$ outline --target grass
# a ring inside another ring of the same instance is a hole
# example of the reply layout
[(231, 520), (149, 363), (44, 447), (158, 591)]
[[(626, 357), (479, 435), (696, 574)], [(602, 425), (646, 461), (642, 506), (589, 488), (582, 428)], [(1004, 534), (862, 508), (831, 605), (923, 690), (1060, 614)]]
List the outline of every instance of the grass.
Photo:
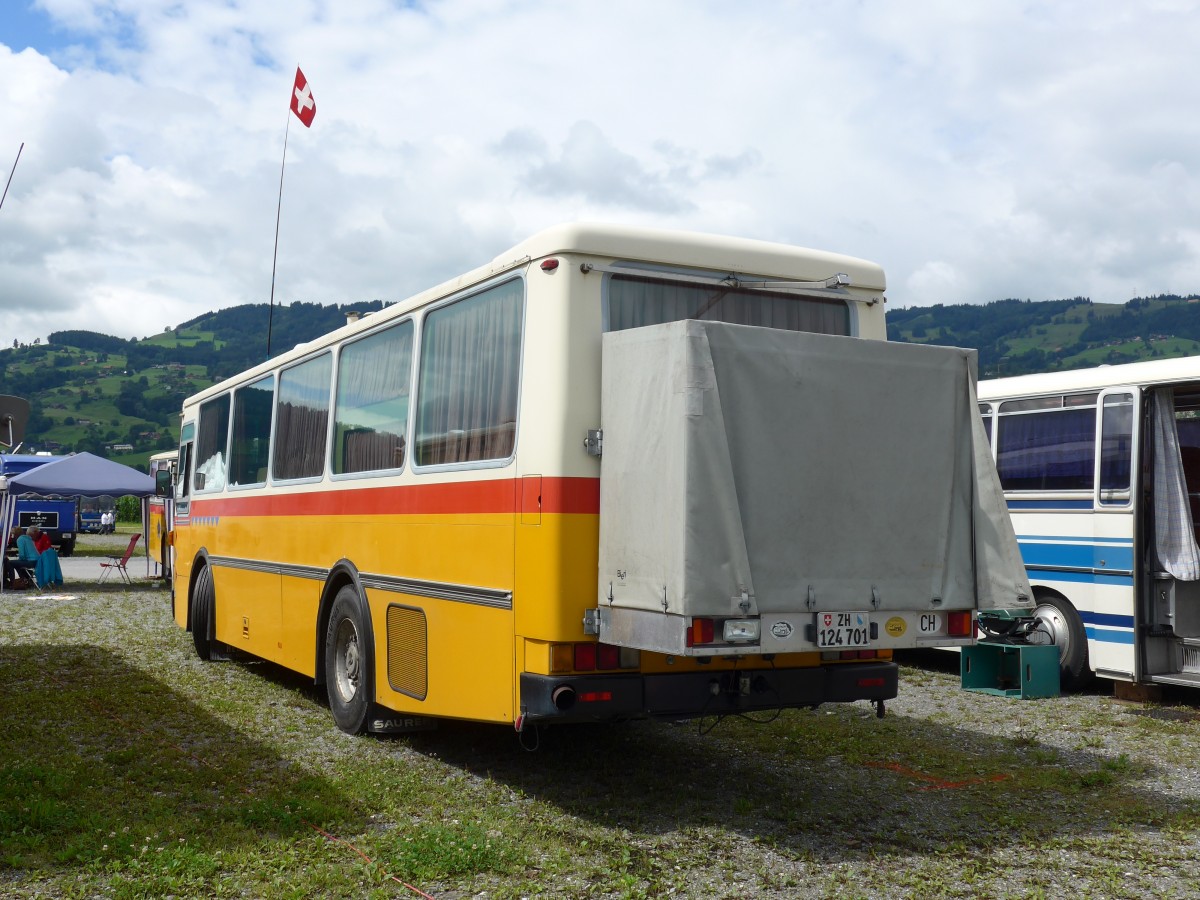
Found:
[[(1146, 731), (1169, 727), (1194, 759), (1200, 726), (1181, 715), (1164, 722), (1097, 697), (1021, 702), (963, 694), (948, 671), (906, 669), (902, 689), (922, 699), (907, 713), (902, 699), (882, 721), (865, 705), (786, 712), (766, 724), (731, 718), (702, 738), (698, 724), (632, 723), (545, 731), (537, 753), (523, 751), (508, 728), (459, 723), (403, 738), (348, 737), (335, 730), (322, 696), (307, 680), (260, 662), (201, 663), (170, 618), (167, 592), (143, 586), (81, 593), (76, 601), (5, 595), (0, 606), (0, 891), (7, 896), (220, 897), (416, 897), (393, 878), (436, 897), (1057, 896), (1064, 892), (1119, 897), (1151, 894), (1163, 872), (1166, 893), (1193, 889), (1200, 838), (1200, 807), (1156, 788)], [(1082, 729), (1109, 731), (1130, 750), (1079, 746)]]

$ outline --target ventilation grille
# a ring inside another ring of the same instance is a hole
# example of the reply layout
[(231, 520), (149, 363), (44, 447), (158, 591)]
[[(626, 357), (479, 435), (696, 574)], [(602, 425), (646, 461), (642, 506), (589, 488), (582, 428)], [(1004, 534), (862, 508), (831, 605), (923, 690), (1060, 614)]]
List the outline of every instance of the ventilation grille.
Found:
[(389, 683), (393, 690), (419, 700), (424, 700), (427, 693), (427, 624), (424, 612), (419, 609), (391, 604), (387, 611), (387, 667)]
[(1192, 673), (1200, 673), (1200, 647), (1190, 646), (1183, 646), (1183, 654), (1182, 671)]

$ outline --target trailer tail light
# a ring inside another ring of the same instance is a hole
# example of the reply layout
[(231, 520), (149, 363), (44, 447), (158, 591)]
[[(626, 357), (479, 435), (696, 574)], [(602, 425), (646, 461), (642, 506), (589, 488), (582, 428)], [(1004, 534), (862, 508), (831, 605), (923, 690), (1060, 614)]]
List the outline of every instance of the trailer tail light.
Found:
[(972, 635), (973, 623), (973, 618), (971, 612), (967, 611), (957, 611), (947, 613), (947, 632), (949, 636), (956, 637), (966, 637)]
[(694, 618), (690, 627), (687, 632), (686, 646), (695, 646), (713, 643), (715, 630), (713, 619), (705, 618)]

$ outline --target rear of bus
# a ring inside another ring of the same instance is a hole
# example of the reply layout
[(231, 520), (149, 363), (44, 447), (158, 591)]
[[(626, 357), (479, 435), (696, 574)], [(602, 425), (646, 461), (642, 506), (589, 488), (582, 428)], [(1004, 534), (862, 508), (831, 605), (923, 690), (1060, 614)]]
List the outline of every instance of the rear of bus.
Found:
[[(777, 245), (693, 235), (573, 227), (538, 237), (512, 253), (532, 258), (518, 461), (520, 481), (515, 603), (519, 678), (518, 723), (648, 716), (675, 718), (866, 700), (881, 704), (897, 694), (895, 649), (972, 643), (976, 608), (1029, 603), (1016, 549), (975, 412), (973, 352), (883, 343), (883, 271), (861, 260)], [(547, 425), (586, 440), (557, 442), (543, 432)], [(569, 358), (541, 349), (562, 347)]]

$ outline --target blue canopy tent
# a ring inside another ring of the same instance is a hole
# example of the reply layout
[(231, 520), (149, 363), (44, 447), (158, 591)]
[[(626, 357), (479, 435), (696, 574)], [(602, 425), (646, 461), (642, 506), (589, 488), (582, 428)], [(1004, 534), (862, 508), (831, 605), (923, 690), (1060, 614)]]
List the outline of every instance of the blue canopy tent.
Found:
[(149, 552), (145, 538), (148, 522), (148, 498), (154, 495), (154, 480), (149, 476), (127, 466), (84, 452), (50, 462), (20, 474), (7, 478), (7, 483), (0, 486), (0, 521), (5, 537), (10, 533), (14, 517), (17, 497), (32, 496), (95, 497), (104, 495), (115, 496), (138, 496), (142, 502), (142, 526), (143, 542), (149, 571)]

